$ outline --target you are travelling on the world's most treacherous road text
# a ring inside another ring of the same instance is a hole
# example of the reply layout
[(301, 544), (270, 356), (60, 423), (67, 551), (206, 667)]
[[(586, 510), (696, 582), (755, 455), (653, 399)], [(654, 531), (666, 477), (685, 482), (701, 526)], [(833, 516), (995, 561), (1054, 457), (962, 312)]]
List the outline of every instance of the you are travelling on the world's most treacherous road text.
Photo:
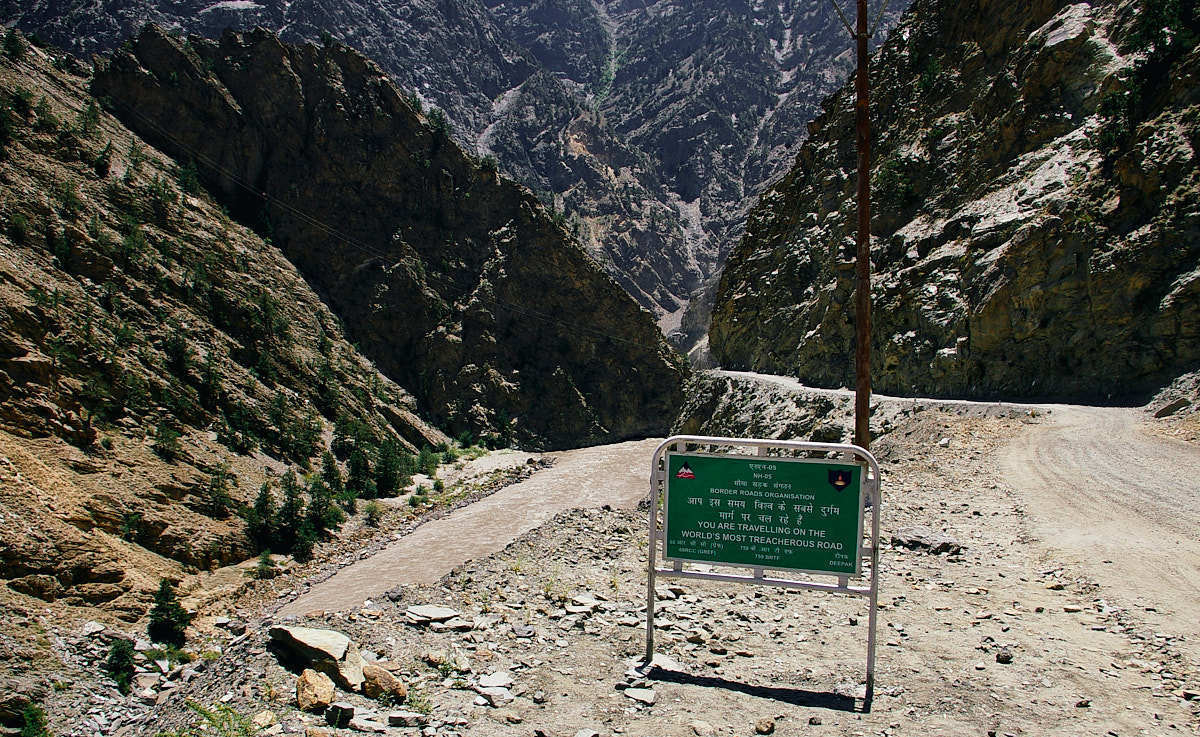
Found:
[(846, 575), (858, 573), (862, 517), (861, 466), (821, 460), (745, 458), (696, 454), (672, 454), (667, 457), (666, 558), (671, 559)]

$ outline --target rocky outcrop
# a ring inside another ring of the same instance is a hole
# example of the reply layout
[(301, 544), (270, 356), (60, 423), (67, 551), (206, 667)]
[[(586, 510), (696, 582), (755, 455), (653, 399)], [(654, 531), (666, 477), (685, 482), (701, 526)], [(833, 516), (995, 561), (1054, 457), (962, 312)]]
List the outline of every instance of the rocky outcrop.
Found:
[[(1200, 101), (1195, 84), (1195, 17), (1148, 18), (1134, 2), (1075, 4), (1047, 1), (1021, 7), (978, 0), (964, 3), (919, 1), (873, 62), (873, 235), (874, 293), (872, 375), (877, 391), (945, 396), (1039, 396), (1102, 397), (1146, 393), (1200, 362), (1200, 248), (1196, 111)], [(714, 356), (725, 367), (796, 375), (808, 384), (853, 386), (853, 313), (854, 141), (852, 91), (848, 86), (828, 101), (791, 173), (761, 199), (721, 279), (710, 337)]]
[(9, 521), (0, 537), (0, 601), (61, 611), (68, 607), (97, 608), (93, 616), (138, 620), (162, 578), (243, 560), (256, 552), (236, 511), (287, 464), (308, 465), (325, 448), (324, 433), (337, 417), (356, 424), (372, 442), (389, 437), (411, 452), (450, 440), (418, 415), (415, 398), (379, 371), (351, 345), (333, 313), (278, 250), (228, 216), (186, 173), (187, 167), (156, 151), (101, 109), (80, 66), (54, 64), (50, 53), (29, 45), (22, 59), (0, 58), (0, 302), (0, 516)]
[(180, 159), (195, 161), (201, 178), (239, 217), (258, 222), (330, 303), (362, 350), (388, 375), (414, 391), (424, 411), (453, 433), (490, 433), (536, 447), (566, 447), (663, 432), (673, 415), (684, 370), (680, 359), (663, 341), (650, 315), (639, 309), (558, 224), (531, 194), (460, 151), (436, 118), (423, 118), (379, 69), (345, 47), (287, 46), (266, 31), (224, 35), (220, 42), (175, 39), (152, 27), (97, 69), (94, 86), (130, 124)]

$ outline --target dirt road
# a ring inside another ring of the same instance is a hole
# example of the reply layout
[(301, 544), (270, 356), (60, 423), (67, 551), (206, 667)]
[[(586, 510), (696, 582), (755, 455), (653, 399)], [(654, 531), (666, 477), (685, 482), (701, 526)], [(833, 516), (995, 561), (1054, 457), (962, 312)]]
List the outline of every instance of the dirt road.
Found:
[(1107, 595), (1115, 595), (1129, 604), (1161, 612), (1164, 627), (1182, 628), (1179, 634), (1200, 635), (1200, 446), (1152, 435), (1144, 424), (1144, 415), (1136, 409), (1059, 406), (1039, 425), (1032, 425), (1001, 452), (1000, 465), (1004, 479), (1024, 497), (1033, 531), (1050, 550), (1075, 564), (1098, 582)]
[(648, 495), (648, 463), (660, 440), (649, 439), (554, 453), (555, 465), (441, 519), (427, 523), (379, 553), (346, 568), (280, 609), (280, 615), (301, 614), (314, 610), (338, 610), (350, 608), (397, 585), (435, 582), (459, 564), (495, 553), (520, 535), (549, 521), (556, 513), (573, 508), (595, 508), (606, 504), (619, 508), (633, 507)]

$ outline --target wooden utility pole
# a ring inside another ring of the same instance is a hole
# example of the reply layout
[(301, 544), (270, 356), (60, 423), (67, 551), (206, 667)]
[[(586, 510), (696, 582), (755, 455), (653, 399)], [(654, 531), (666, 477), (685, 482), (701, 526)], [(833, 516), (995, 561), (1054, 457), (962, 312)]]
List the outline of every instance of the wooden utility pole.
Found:
[(855, 366), (856, 380), (855, 403), (855, 444), (869, 450), (870, 442), (869, 420), (871, 387), (870, 364), (871, 310), (870, 287), (870, 140), (868, 62), (868, 28), (866, 0), (857, 0), (856, 32), (857, 56), (856, 82), (857, 174), (858, 179), (857, 196), (856, 315), (856, 345)]

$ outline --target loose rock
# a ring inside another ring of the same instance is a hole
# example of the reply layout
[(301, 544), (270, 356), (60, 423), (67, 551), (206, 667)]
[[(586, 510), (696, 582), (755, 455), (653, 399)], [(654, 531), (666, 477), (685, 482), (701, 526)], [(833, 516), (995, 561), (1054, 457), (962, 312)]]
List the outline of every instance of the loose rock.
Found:
[(320, 712), (331, 704), (335, 695), (335, 686), (332, 680), (326, 675), (312, 669), (305, 669), (297, 679), (296, 686), (296, 699), (298, 708), (304, 711)]

